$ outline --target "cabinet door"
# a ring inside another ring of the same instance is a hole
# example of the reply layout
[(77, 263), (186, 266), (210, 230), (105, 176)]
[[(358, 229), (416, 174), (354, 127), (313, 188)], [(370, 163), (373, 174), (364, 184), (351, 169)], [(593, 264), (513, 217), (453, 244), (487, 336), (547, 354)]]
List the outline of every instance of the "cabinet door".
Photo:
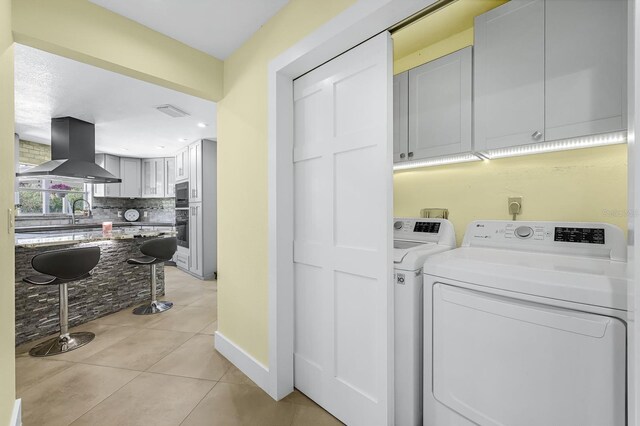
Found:
[(546, 141), (622, 130), (626, 128), (626, 98), (627, 0), (581, 0), (553, 0), (546, 2), (545, 17), (545, 76), (546, 80), (545, 109)]
[(189, 146), (189, 172), (190, 202), (198, 202), (202, 201), (202, 148), (202, 142), (198, 141)]
[(513, 0), (501, 6), (477, 17), (475, 22), (474, 70), (475, 149), (479, 151), (534, 143), (544, 140), (544, 0)]
[(408, 117), (409, 99), (408, 76), (408, 70), (395, 76), (393, 80), (393, 159), (394, 163), (406, 160), (408, 151)]
[(468, 47), (410, 70), (409, 71), (409, 142), (408, 159), (412, 160), (456, 154), (471, 151), (472, 129), (472, 107), (471, 103), (472, 89), (472, 48)]
[(176, 176), (175, 167), (175, 157), (169, 157), (165, 159), (165, 197), (175, 197), (175, 180)]
[(157, 198), (161, 198), (165, 197), (165, 162), (164, 158), (157, 158), (153, 160), (154, 164), (154, 184), (153, 197)]
[(203, 222), (202, 213), (202, 207), (200, 203), (198, 203), (189, 207), (191, 216), (189, 222), (189, 251), (190, 271), (197, 275), (202, 276), (203, 272), (203, 268), (202, 264), (203, 260), (202, 253), (203, 243), (202, 220)]
[[(115, 156), (106, 154), (96, 154), (95, 159), (96, 164), (103, 168), (118, 178), (120, 175), (120, 158)], [(93, 196), (97, 197), (119, 197), (120, 193), (120, 184), (116, 183), (111, 184), (93, 184), (94, 190)]]
[(154, 184), (154, 163), (152, 159), (146, 159), (142, 161), (142, 197), (148, 198), (153, 196)]
[(121, 177), (122, 181), (120, 185), (120, 196), (132, 198), (141, 197), (141, 160), (133, 158), (121, 158), (120, 161)]
[(176, 182), (181, 181), (187, 180), (189, 177), (189, 168), (188, 157), (189, 149), (188, 147), (178, 152), (175, 158), (175, 178)]

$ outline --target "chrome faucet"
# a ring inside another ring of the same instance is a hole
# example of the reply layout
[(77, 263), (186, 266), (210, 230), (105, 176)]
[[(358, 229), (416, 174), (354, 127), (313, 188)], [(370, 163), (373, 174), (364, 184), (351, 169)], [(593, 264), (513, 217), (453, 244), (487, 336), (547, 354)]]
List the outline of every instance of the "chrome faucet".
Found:
[(80, 198), (73, 201), (71, 209), (72, 219), (72, 224), (76, 224), (77, 220), (75, 216), (75, 206), (78, 201), (81, 201), (87, 204), (89, 208), (88, 211), (88, 217), (92, 217), (91, 207), (90, 203), (86, 200), (82, 198)]

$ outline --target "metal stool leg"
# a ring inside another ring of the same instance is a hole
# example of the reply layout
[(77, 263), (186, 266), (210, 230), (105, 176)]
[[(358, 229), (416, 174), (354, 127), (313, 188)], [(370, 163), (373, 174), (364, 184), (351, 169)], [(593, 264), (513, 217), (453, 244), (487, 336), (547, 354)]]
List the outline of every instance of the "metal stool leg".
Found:
[(140, 306), (134, 309), (133, 313), (137, 315), (147, 315), (159, 313), (165, 311), (169, 309), (173, 306), (172, 302), (161, 301), (157, 301), (156, 292), (157, 283), (156, 274), (156, 264), (152, 264), (150, 267), (151, 273), (151, 302)]
[(83, 332), (69, 333), (68, 326), (68, 292), (67, 283), (59, 285), (60, 297), (60, 310), (59, 314), (60, 330), (60, 335), (39, 344), (30, 350), (30, 355), (36, 357), (42, 357), (56, 355), (74, 350), (85, 345), (94, 339), (95, 333)]

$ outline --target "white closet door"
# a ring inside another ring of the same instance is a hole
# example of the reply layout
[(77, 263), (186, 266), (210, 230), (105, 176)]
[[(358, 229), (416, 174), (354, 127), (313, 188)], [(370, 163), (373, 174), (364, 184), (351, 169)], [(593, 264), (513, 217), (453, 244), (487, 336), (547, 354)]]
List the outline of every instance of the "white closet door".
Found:
[(390, 353), (393, 340), (391, 322), (393, 305), (391, 280), (392, 166), (392, 56), (390, 36), (385, 32), (323, 65), (294, 82), (294, 226), (295, 386), (342, 421), (350, 425), (383, 425), (393, 420)]
[(408, 127), (409, 105), (408, 71), (406, 71), (393, 77), (393, 157), (394, 163), (407, 160), (408, 146)]

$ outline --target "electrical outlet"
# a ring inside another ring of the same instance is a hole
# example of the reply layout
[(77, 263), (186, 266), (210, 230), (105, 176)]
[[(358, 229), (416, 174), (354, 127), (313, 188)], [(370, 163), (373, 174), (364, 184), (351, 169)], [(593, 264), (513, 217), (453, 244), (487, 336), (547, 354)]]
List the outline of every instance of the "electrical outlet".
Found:
[(117, 217), (120, 218), (122, 217), (122, 211), (117, 211)]
[(509, 213), (512, 217), (514, 221), (516, 220), (516, 216), (520, 214), (521, 214), (523, 202), (523, 197), (519, 196), (515, 197), (508, 197), (508, 211)]
[(145, 218), (149, 217), (148, 216), (148, 212), (146, 211), (144, 211), (143, 216)]

